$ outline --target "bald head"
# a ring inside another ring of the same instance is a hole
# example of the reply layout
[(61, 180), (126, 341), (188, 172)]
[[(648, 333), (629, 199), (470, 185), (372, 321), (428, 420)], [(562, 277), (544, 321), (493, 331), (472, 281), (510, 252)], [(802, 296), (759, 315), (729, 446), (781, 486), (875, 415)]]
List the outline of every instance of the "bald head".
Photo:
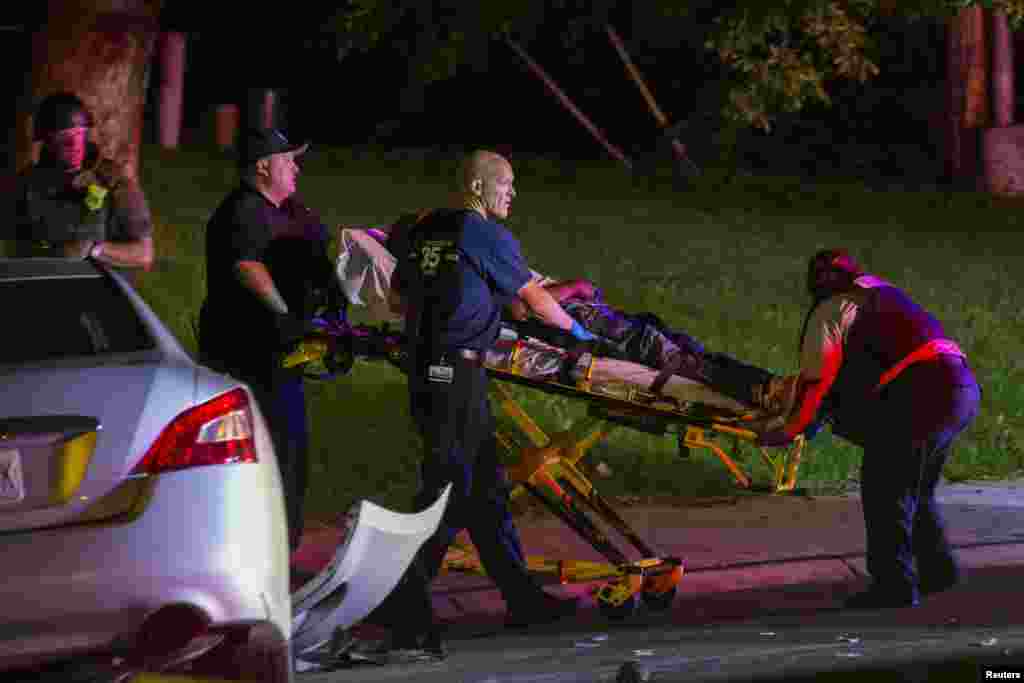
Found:
[(511, 165), (502, 155), (486, 150), (477, 150), (466, 157), (460, 166), (458, 178), (459, 190), (466, 198), (469, 205), (489, 219), (503, 219), (507, 218), (511, 201), (516, 194), (513, 186), (514, 176)]
[(497, 153), (485, 150), (476, 150), (463, 159), (459, 171), (459, 187), (465, 191), (471, 191), (474, 180), (487, 180), (492, 179), (500, 173), (505, 168), (511, 169), (509, 162), (503, 157)]

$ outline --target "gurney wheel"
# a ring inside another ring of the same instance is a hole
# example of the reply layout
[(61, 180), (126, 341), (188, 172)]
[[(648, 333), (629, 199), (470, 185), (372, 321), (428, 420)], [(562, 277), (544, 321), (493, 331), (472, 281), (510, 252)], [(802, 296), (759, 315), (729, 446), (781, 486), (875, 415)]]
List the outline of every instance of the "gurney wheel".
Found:
[(673, 603), (678, 589), (674, 586), (668, 590), (662, 592), (644, 591), (642, 594), (644, 605), (649, 609), (653, 611), (663, 611), (669, 609)]
[(638, 610), (639, 602), (637, 595), (634, 594), (628, 597), (625, 601), (618, 605), (607, 603), (600, 600), (597, 601), (601, 612), (607, 619), (619, 621), (627, 619), (633, 616)]

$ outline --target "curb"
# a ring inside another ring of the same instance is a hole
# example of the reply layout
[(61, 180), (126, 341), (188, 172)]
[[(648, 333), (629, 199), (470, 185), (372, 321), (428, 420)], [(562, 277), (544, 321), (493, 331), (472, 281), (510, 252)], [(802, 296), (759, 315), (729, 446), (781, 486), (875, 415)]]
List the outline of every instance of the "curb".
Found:
[[(676, 597), (676, 604), (701, 602), (714, 599), (766, 591), (786, 591), (797, 607), (834, 601), (837, 594), (847, 594), (856, 586), (869, 580), (862, 552), (830, 555), (736, 563), (713, 567), (705, 567), (685, 572)], [(473, 575), (474, 585), (452, 585), (435, 587), (432, 593), (439, 619), (449, 623), (475, 617), (497, 618), (504, 614), (505, 608), (499, 592), (486, 578)], [(1007, 542), (980, 542), (955, 545), (968, 581), (977, 580), (978, 576), (1024, 564), (1024, 541)], [(579, 615), (598, 612), (599, 608), (589, 597), (591, 587), (602, 583), (596, 582), (561, 584), (563, 592), (584, 598), (580, 606)]]

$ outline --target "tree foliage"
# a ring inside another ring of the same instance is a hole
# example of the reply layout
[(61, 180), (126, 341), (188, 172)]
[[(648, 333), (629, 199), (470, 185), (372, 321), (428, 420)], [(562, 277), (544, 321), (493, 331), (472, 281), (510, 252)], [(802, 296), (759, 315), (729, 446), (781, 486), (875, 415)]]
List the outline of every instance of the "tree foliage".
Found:
[[(1024, 24), (1024, 0), (735, 0), (731, 2), (708, 2), (704, 0), (677, 0), (651, 3), (643, 10), (667, 26), (676, 25), (681, 34), (703, 29), (703, 47), (720, 60), (734, 75), (723, 109), (724, 116), (769, 131), (773, 116), (783, 111), (796, 112), (813, 102), (829, 105), (828, 85), (840, 79), (864, 83), (882, 71), (869, 28), (886, 15), (897, 14), (912, 19), (948, 19), (964, 8), (977, 5), (1005, 12), (1014, 30)], [(589, 29), (602, 29), (617, 7), (615, 0), (486, 0), (475, 4), (450, 0), (351, 0), (332, 16), (331, 23), (353, 49), (366, 50), (386, 42), (414, 64), (413, 72), (426, 83), (451, 77), (459, 66), (477, 61), (491, 38), (514, 34), (528, 41), (550, 20), (563, 21), (562, 35), (569, 46)], [(703, 21), (710, 9), (715, 14), (710, 24), (696, 21), (699, 12)]]

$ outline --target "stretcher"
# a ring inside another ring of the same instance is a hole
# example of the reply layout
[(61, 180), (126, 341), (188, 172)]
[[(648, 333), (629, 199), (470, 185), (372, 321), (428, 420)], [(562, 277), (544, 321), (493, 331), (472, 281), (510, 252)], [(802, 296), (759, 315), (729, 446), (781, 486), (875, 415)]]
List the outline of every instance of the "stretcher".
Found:
[[(641, 602), (655, 610), (670, 606), (683, 572), (682, 559), (662, 556), (639, 536), (599, 492), (578, 465), (587, 452), (617, 427), (676, 437), (681, 457), (688, 457), (692, 448), (707, 449), (720, 459), (740, 487), (750, 489), (754, 480), (718, 442), (721, 437), (731, 439), (734, 450), (741, 441), (754, 442), (771, 417), (743, 408), (694, 381), (673, 377), (672, 393), (651, 393), (640, 385), (615, 379), (625, 376), (646, 378), (647, 383), (657, 372), (635, 364), (603, 359), (592, 353), (573, 353), (531, 337), (521, 337), (513, 323), (503, 323), (501, 339), (485, 356), (496, 405), (512, 422), (515, 431), (499, 428), (495, 437), (510, 454), (508, 470), (513, 499), (529, 493), (586, 541), (608, 562), (591, 562), (530, 556), (527, 560), (530, 570), (563, 583), (600, 582), (593, 590), (596, 601), (607, 617), (620, 618), (632, 613)], [(287, 367), (318, 367), (329, 374), (348, 373), (357, 359), (386, 360), (403, 370), (404, 338), (382, 326), (337, 324), (331, 332), (306, 339), (282, 363)], [(567, 429), (547, 435), (505, 386), (514, 384), (587, 402), (588, 414)], [(762, 448), (760, 453), (773, 472), (771, 491), (779, 493), (794, 490), (804, 441), (799, 437), (791, 448), (777, 456)], [(458, 545), (446, 560), (446, 569), (484, 573), (477, 558)], [(609, 528), (642, 556), (633, 560), (602, 527)]]

